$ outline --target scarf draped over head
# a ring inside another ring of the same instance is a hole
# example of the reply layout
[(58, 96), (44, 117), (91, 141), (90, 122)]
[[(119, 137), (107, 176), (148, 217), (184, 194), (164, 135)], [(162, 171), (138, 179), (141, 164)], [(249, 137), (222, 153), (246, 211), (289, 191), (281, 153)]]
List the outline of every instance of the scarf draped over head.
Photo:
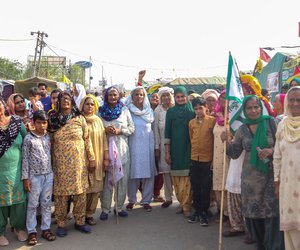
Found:
[(96, 114), (99, 108), (99, 104), (98, 101), (95, 96), (91, 94), (87, 94), (81, 101), (79, 108), (79, 109), (81, 112), (82, 114), (83, 112), (83, 107), (86, 100), (90, 98), (91, 99), (93, 100), (94, 104), (94, 110), (93, 114)]
[[(258, 156), (257, 147), (259, 147), (263, 149), (268, 147), (267, 138), (267, 119), (271, 118), (264, 109), (262, 100), (260, 100), (257, 96), (253, 95), (249, 95), (244, 98), (242, 107), (244, 114), (245, 118), (244, 123), (248, 125), (257, 124), (257, 127), (255, 133), (253, 137), (253, 141), (251, 146), (250, 159), (250, 165), (255, 168), (265, 173), (267, 173), (269, 169), (268, 164), (269, 163), (264, 163)], [(247, 101), (251, 98), (255, 98), (258, 102), (261, 109), (261, 113), (260, 117), (255, 120), (250, 119), (247, 114), (246, 111), (246, 105)]]
[[(117, 119), (118, 119), (122, 112), (123, 103), (120, 101), (120, 94), (119, 90), (115, 87), (111, 86), (113, 87), (110, 87), (106, 90), (104, 98), (104, 102), (102, 106), (99, 109), (100, 116), (106, 121), (111, 121)], [(113, 90), (116, 90), (119, 96), (118, 97), (117, 105), (115, 107), (111, 108), (109, 105), (108, 101), (108, 97), (109, 93)]]
[(209, 97), (213, 97), (216, 101), (218, 99), (220, 94), (215, 90), (213, 89), (206, 89), (201, 95), (205, 100)]
[(21, 96), (19, 97), (23, 98), (23, 99), (25, 103), (25, 100), (22, 94), (18, 93), (13, 93), (15, 94), (10, 95), (7, 101), (8, 111), (10, 115), (15, 115), (15, 99), (14, 101), (15, 96)]
[(267, 108), (269, 115), (276, 117), (276, 113), (272, 108), (268, 99), (261, 94), (261, 90), (262, 90), (261, 86), (258, 80), (258, 79), (251, 75), (241, 75), (241, 80), (242, 86), (244, 86), (252, 95), (256, 95), (259, 99), (263, 101), (264, 106)]
[(79, 93), (78, 96), (74, 96), (74, 99), (76, 104), (79, 109), (81, 101), (86, 95), (86, 92), (84, 86), (81, 84), (77, 84), (79, 83), (75, 84), (75, 87), (78, 93)]
[(289, 108), (288, 96), (292, 89), (293, 92), (295, 89), (299, 89), (295, 91), (300, 92), (300, 86), (295, 86), (290, 89), (285, 96), (284, 105), (284, 111), (285, 117), (282, 121), (284, 130), (283, 136), (284, 135), (285, 140), (292, 143), (298, 141), (300, 138), (300, 116), (294, 117), (296, 116), (292, 116), (292, 114)]
[[(58, 99), (56, 107), (54, 111), (48, 113), (49, 118), (48, 123), (49, 121), (48, 131), (51, 132), (55, 132), (66, 124), (73, 118), (77, 116), (81, 115), (81, 113), (76, 105), (76, 104), (70, 93), (66, 91), (62, 91), (58, 96)], [(65, 96), (66, 95), (71, 99), (71, 103), (72, 107), (71, 112), (69, 115), (63, 115), (61, 111), (61, 103), (63, 96)]]
[(159, 88), (158, 92), (159, 100), (159, 104), (162, 104), (162, 100), (161, 99), (162, 95), (166, 93), (170, 94), (171, 100), (171, 106), (174, 106), (175, 103), (174, 98), (174, 90), (172, 88), (168, 87), (162, 87), (160, 88)]
[(215, 105), (214, 110), (215, 115), (216, 119), (216, 121), (220, 126), (224, 126), (225, 119), (224, 116), (224, 109), (221, 104), (221, 97), (224, 97), (225, 99), (226, 90), (222, 90), (222, 92), (221, 92), (219, 97)]
[(180, 123), (184, 125), (188, 125), (189, 121), (195, 117), (194, 110), (190, 101), (188, 101), (188, 94), (186, 88), (182, 86), (180, 86), (176, 88), (174, 92), (174, 96), (176, 96), (176, 94), (181, 93), (187, 98), (187, 103), (181, 105), (179, 104), (175, 101), (175, 105), (173, 108), (173, 112), (175, 115), (174, 119), (178, 121)]
[(279, 94), (280, 103), (281, 101), (283, 108), (284, 106), (284, 102), (286, 94), (283, 93)]
[(291, 88), (291, 84), (294, 80), (296, 82), (299, 87), (300, 85), (300, 79), (296, 77), (294, 77), (290, 80), (289, 84), (289, 88)]
[[(21, 129), (21, 122), (22, 122), (20, 118), (13, 116), (12, 116), (10, 120), (10, 122), (7, 128), (6, 129), (2, 129), (0, 126), (0, 159), (4, 154), (12, 145), (16, 139)], [(8, 110), (6, 105), (4, 101), (0, 95), (0, 102), (4, 105), (5, 111), (5, 115), (8, 116)]]
[[(145, 89), (141, 86), (138, 86), (132, 90), (130, 95), (127, 98), (125, 102), (126, 107), (127, 106), (131, 113), (132, 113), (137, 116), (139, 116), (148, 123), (152, 123), (154, 120), (154, 118), (153, 111), (152, 111), (150, 103), (147, 97), (147, 93)], [(141, 110), (134, 105), (133, 100), (133, 95), (138, 89), (142, 89), (144, 94), (143, 109)]]

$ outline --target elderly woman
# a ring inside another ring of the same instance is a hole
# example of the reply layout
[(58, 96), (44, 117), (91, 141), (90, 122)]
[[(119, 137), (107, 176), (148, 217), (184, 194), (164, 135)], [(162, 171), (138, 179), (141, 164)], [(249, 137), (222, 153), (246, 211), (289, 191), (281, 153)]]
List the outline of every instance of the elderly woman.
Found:
[(219, 97), (219, 92), (213, 89), (208, 89), (204, 91), (201, 96), (206, 100), (208, 110), (208, 114), (214, 116), (214, 108), (215, 104)]
[[(127, 107), (123, 106), (123, 105), (120, 99), (120, 94), (119, 90), (115, 87), (111, 87), (107, 89), (104, 98), (104, 104), (100, 107), (99, 112), (101, 118), (103, 122), (108, 138), (110, 138), (110, 143), (113, 140), (117, 147), (118, 151), (119, 157), (121, 161), (123, 171), (123, 175), (122, 179), (117, 182), (115, 194), (115, 200), (117, 200), (117, 204), (115, 204), (114, 212), (118, 211), (118, 215), (121, 217), (127, 217), (128, 213), (122, 209), (126, 198), (127, 187), (130, 168), (130, 154), (128, 142), (128, 138), (134, 131), (134, 126), (131, 115)], [(105, 178), (104, 188), (101, 199), (101, 206), (102, 212), (100, 216), (100, 220), (108, 220), (108, 214), (111, 208), (112, 199), (113, 193), (113, 188), (109, 186), (109, 175), (107, 174)]]
[(251, 95), (244, 98), (242, 107), (245, 118), (243, 125), (238, 128), (233, 142), (229, 142), (227, 149), (227, 153), (232, 159), (237, 159), (245, 149), (245, 157), (242, 170), (241, 179), (242, 212), (245, 218), (247, 227), (256, 245), (256, 249), (284, 249), (283, 235), (279, 230), (279, 203), (274, 191), (274, 174), (271, 160), (273, 153), (273, 149), (275, 142), (276, 125), (274, 120), (268, 115), (263, 112), (263, 105), (261, 101), (257, 96)]
[(81, 101), (86, 95), (86, 91), (83, 85), (78, 83), (76, 84), (75, 85), (75, 86), (73, 90), (74, 91), (74, 95), (73, 97), (75, 101), (77, 107), (79, 108), (81, 103)]
[(154, 134), (152, 130), (151, 125), (154, 120), (153, 112), (147, 97), (147, 93), (143, 87), (137, 87), (131, 91), (131, 95), (126, 99), (126, 104), (131, 114), (134, 124), (135, 130), (133, 134), (129, 136), (129, 143), (131, 158), (131, 164), (129, 181), (128, 186), (128, 199), (129, 203), (126, 207), (127, 210), (132, 210), (136, 202), (136, 195), (140, 182), (142, 183), (142, 198), (141, 203), (143, 204), (143, 208), (148, 212), (152, 211), (150, 204), (152, 198), (154, 185), (154, 178), (156, 171), (155, 167), (154, 148)]
[(279, 191), (280, 213), (280, 230), (284, 231), (285, 245), (285, 249), (290, 250), (300, 249), (300, 218), (299, 214), (300, 204), (299, 198), (300, 182), (300, 172), (299, 168), (300, 164), (299, 152), (300, 146), (300, 86), (292, 87), (288, 92), (285, 99), (285, 111), (286, 117), (279, 123), (276, 137), (276, 141), (273, 164), (274, 164), (274, 176), (276, 191), (277, 195)]
[(26, 104), (25, 99), (22, 94), (18, 93), (15, 93), (10, 96), (7, 101), (8, 110), (10, 115), (14, 115), (17, 116), (22, 119), (23, 124), (24, 124), (26, 129), (29, 130), (29, 127), (30, 121), (28, 117), (28, 111), (26, 108)]
[(284, 94), (280, 93), (282, 94), (277, 94), (275, 97), (274, 104), (273, 102), (274, 110), (276, 113), (276, 120), (278, 124), (283, 118), (284, 116), (284, 103), (285, 95), (287, 94)]
[[(220, 95), (216, 103), (214, 108), (214, 112), (216, 119), (216, 124), (213, 129), (214, 139), (213, 165), (213, 188), (215, 195), (217, 203), (218, 209), (220, 209), (221, 201), (221, 191), (223, 190), (222, 183), (223, 169), (224, 159), (223, 154), (224, 156), (224, 148), (223, 143), (220, 137), (221, 133), (227, 129), (224, 127), (225, 121), (225, 116), (226, 92), (227, 91), (223, 90)], [(228, 217), (227, 204), (227, 191), (224, 194), (224, 216)], [(225, 179), (228, 171), (228, 158), (226, 158), (225, 165)]]
[(169, 207), (172, 203), (173, 188), (172, 184), (171, 171), (170, 165), (166, 163), (165, 158), (165, 147), (164, 143), (165, 139), (165, 126), (166, 114), (168, 109), (174, 106), (174, 99), (173, 95), (174, 91), (172, 88), (166, 87), (161, 87), (158, 92), (159, 100), (159, 104), (154, 112), (154, 123), (155, 145), (155, 156), (158, 161), (158, 166), (159, 174), (163, 175), (164, 188), (165, 200), (161, 207), (165, 208)]
[(74, 205), (73, 212), (75, 220), (75, 229), (85, 233), (91, 233), (91, 228), (85, 224), (86, 214), (86, 193), (88, 186), (88, 170), (91, 172), (95, 171), (95, 158), (86, 122), (84, 116), (82, 116), (70, 94), (64, 91), (59, 94), (56, 110), (56, 113), (51, 115), (49, 119), (49, 128), (53, 135), (53, 154), (54, 186), (55, 216), (58, 227), (56, 233), (58, 236), (62, 237), (67, 235), (66, 223), (69, 197), (73, 196)]
[(104, 171), (108, 166), (109, 162), (108, 147), (107, 139), (104, 126), (100, 118), (96, 114), (99, 107), (97, 99), (92, 95), (88, 94), (81, 100), (80, 109), (83, 114), (84, 114), (88, 127), (89, 134), (91, 141), (95, 157), (95, 171), (89, 174), (89, 187), (86, 192), (87, 193), (86, 204), (86, 223), (90, 225), (95, 225), (96, 223), (93, 217), (96, 211), (97, 206), (100, 192), (103, 190), (103, 185)]
[(189, 217), (192, 202), (191, 185), (189, 176), (189, 172), (191, 153), (191, 147), (189, 133), (189, 121), (193, 119), (195, 115), (192, 105), (188, 100), (188, 95), (186, 89), (181, 86), (176, 88), (174, 92), (175, 102), (175, 106), (167, 110), (165, 126), (165, 160), (171, 167), (172, 180), (177, 199), (179, 201), (180, 205), (176, 213), (183, 213), (185, 217)]
[(22, 141), (26, 134), (26, 130), (20, 118), (16, 116), (10, 116), (8, 112), (7, 107), (1, 96), (0, 99), (0, 246), (5, 246), (9, 244), (8, 240), (4, 235), (6, 230), (6, 226), (9, 218), (10, 224), (14, 229), (15, 233), (20, 241), (27, 241), (27, 235), (24, 230), (26, 227), (26, 198), (21, 177), (21, 165), (22, 159), (21, 155), (22, 149)]

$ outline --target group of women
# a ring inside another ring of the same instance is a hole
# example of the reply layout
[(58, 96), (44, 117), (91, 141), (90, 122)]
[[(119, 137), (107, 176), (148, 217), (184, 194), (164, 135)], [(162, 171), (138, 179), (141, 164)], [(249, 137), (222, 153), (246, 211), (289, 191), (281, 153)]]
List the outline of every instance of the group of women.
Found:
[[(162, 207), (169, 207), (172, 203), (173, 188), (180, 205), (176, 211), (189, 217), (192, 205), (192, 196), (189, 175), (191, 145), (189, 138), (188, 124), (195, 116), (185, 88), (180, 86), (174, 90), (168, 87), (161, 87), (153, 97), (148, 98), (147, 93), (143, 87), (133, 88), (124, 105), (120, 100), (120, 91), (113, 86), (106, 90), (103, 104), (100, 108), (95, 96), (82, 94), (80, 86), (76, 86), (75, 99), (69, 92), (63, 91), (59, 93), (56, 105), (49, 113), (49, 124), (48, 129), (52, 137), (54, 183), (55, 218), (57, 223), (56, 235), (67, 236), (66, 224), (71, 200), (73, 201), (73, 213), (75, 221), (75, 228), (85, 233), (91, 232), (91, 225), (96, 224), (94, 216), (101, 192), (101, 220), (107, 220), (113, 197), (113, 188), (115, 188), (115, 198), (114, 213), (122, 217), (129, 216), (123, 207), (128, 194), (127, 212), (132, 210), (137, 202), (137, 193), (139, 189), (142, 196), (140, 203), (146, 211), (150, 212), (152, 208), (150, 204), (156, 189), (162, 182), (155, 178), (159, 173), (163, 179), (165, 198)], [(223, 163), (223, 141), (228, 141), (227, 150), (226, 169), (228, 177), (237, 176), (236, 181), (240, 181), (239, 188), (228, 189), (225, 204), (224, 214), (229, 216), (231, 227), (228, 237), (245, 230), (244, 221), (257, 249), (284, 249), (284, 238), (286, 249), (299, 249), (300, 214), (299, 197), (300, 174), (297, 168), (298, 160), (295, 156), (300, 147), (300, 87), (292, 87), (285, 96), (278, 96), (282, 108), (274, 104), (275, 111), (259, 92), (260, 88), (255, 80), (244, 77), (243, 86), (245, 94), (242, 111), (245, 118), (243, 124), (233, 137), (226, 132), (225, 101), (225, 90), (220, 93), (209, 89), (202, 95), (207, 101), (209, 115), (215, 116), (217, 122), (214, 131), (213, 187), (216, 201), (220, 205), (221, 182)], [(0, 107), (0, 176), (0, 243), (4, 233), (8, 218), (19, 240), (26, 239), (25, 227), (26, 197), (20, 177), (21, 167), (21, 151), (22, 139), (29, 130), (24, 97), (20, 94), (13, 94), (6, 104), (1, 98)], [(242, 158), (239, 168), (233, 170), (232, 165), (236, 158)], [(272, 116), (281, 116), (278, 131)], [(122, 178), (116, 183), (116, 171), (122, 172)], [(226, 187), (232, 187), (231, 183), (226, 183)], [(123, 168), (112, 171), (117, 166)], [(280, 230), (284, 231), (284, 237)], [(113, 155), (117, 158), (112, 160)]]

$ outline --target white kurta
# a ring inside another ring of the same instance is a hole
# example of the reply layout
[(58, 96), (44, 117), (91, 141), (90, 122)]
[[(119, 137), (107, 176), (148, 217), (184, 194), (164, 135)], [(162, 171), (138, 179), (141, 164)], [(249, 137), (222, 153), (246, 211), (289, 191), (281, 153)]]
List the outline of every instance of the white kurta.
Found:
[(130, 178), (135, 179), (151, 178), (151, 176), (154, 176), (155, 170), (154, 145), (154, 134), (151, 127), (151, 123), (147, 123), (144, 119), (131, 113), (135, 128), (134, 132), (129, 138), (129, 143), (131, 159)]
[(158, 163), (159, 167), (159, 172), (162, 173), (170, 173), (170, 165), (167, 164), (165, 160), (165, 147), (164, 143), (165, 139), (165, 122), (167, 110), (166, 112), (160, 104), (155, 110), (154, 113), (154, 125), (155, 145), (155, 149), (159, 149), (160, 151), (160, 158)]
[(277, 130), (276, 137), (276, 141), (273, 158), (274, 170), (274, 181), (279, 178), (280, 182), (279, 198), (280, 212), (280, 230), (284, 231), (295, 230), (300, 231), (300, 164), (300, 159), (299, 155), (300, 149), (300, 140), (293, 143), (286, 141), (283, 135), (283, 124), (284, 123), (280, 122)]

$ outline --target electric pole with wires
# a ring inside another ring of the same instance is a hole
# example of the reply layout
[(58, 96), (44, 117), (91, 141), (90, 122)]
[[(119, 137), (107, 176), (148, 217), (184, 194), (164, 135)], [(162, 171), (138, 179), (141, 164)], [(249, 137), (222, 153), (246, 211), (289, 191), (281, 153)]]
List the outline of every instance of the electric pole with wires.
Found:
[[(47, 34), (43, 32), (38, 31), (36, 32), (31, 32), (31, 35), (37, 34), (37, 38), (35, 50), (34, 59), (32, 67), (33, 67), (32, 72), (32, 76), (39, 76), (40, 72), (40, 65), (42, 54), (43, 47), (45, 46), (44, 37), (48, 37), (48, 34)], [(38, 57), (38, 64), (36, 63), (37, 59), (37, 55)]]

